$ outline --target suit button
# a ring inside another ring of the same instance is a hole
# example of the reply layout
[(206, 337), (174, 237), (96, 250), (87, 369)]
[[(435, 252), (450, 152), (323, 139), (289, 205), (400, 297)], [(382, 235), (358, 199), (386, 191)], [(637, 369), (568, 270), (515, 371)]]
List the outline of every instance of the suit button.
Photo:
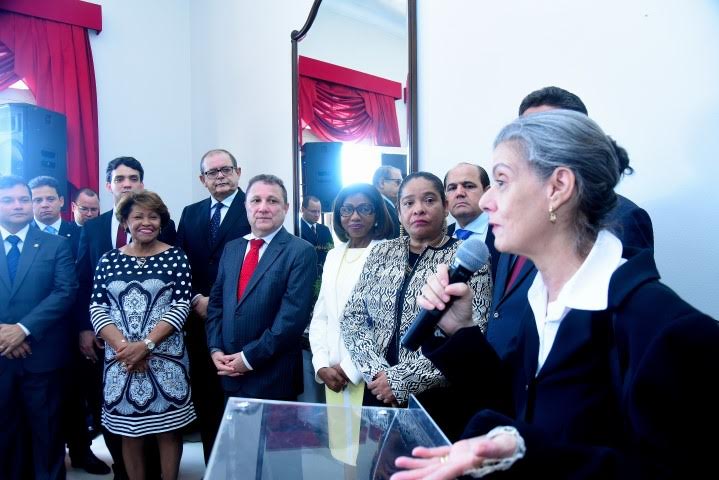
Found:
[(494, 312), (493, 317), (494, 318), (499, 318), (499, 314), (498, 312)]
[(525, 391), (528, 391), (529, 389), (529, 384), (526, 384), (525, 387)]

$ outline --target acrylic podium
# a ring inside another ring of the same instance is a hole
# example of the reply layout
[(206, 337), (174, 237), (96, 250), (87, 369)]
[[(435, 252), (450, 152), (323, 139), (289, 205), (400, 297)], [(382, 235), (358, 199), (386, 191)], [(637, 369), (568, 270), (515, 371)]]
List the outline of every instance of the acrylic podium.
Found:
[(386, 479), (397, 470), (393, 462), (398, 456), (409, 455), (414, 447), (449, 445), (449, 441), (413, 396), (407, 408), (356, 407), (294, 402), (286, 402), (238, 398), (231, 398), (228, 402), (204, 479), (210, 480), (229, 479), (268, 480), (317, 479), (340, 479), (355, 480)]

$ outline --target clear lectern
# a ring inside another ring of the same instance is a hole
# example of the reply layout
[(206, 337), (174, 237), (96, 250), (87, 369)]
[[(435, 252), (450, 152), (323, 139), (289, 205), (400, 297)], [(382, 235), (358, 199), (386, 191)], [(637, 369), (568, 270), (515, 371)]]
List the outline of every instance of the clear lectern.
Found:
[(400, 409), (371, 407), (331, 406), (323, 404), (272, 401), (240, 398), (231, 398), (228, 402), (216, 442), (204, 478), (209, 480), (230, 479), (284, 480), (299, 479), (345, 479), (349, 480), (386, 479), (397, 470), (393, 462), (399, 455), (409, 455), (414, 447), (450, 445), (449, 441), (413, 396), (408, 408)]

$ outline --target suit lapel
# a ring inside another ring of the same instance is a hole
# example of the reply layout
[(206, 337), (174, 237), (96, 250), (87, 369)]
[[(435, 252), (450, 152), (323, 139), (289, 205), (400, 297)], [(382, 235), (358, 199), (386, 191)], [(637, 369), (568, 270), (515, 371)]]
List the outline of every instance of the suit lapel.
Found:
[(42, 245), (42, 236), (39, 231), (40, 230), (30, 228), (26, 237), (20, 257), (17, 271), (11, 294), (11, 296), (14, 294), (28, 272), (32, 264), (39, 249)]
[[(211, 247), (214, 252), (220, 245), (224, 245), (223, 241), (227, 234), (229, 233), (236, 222), (241, 216), (241, 209), (245, 209), (244, 202), (244, 196), (241, 195), (239, 190), (220, 225), (218, 232), (216, 244)], [(209, 218), (209, 205), (208, 203), (207, 218)]]
[(283, 226), (267, 247), (260, 260), (249, 282), (246, 287), (242, 297), (239, 303), (241, 304), (250, 294), (259, 281), (269, 268), (279, 256), (283, 250), (290, 237)]
[(0, 281), (4, 284), (8, 291), (12, 290), (12, 286), (10, 281), (7, 262), (5, 250), (4, 241), (2, 243), (2, 248), (0, 252)]

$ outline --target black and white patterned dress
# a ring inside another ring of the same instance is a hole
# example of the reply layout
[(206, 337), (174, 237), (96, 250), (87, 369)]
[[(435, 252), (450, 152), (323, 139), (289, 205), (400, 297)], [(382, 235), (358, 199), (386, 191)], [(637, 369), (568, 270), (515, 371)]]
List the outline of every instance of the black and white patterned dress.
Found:
[(133, 437), (175, 430), (190, 423), (196, 417), (191, 400), (188, 371), (188, 358), (184, 343), (182, 328), (190, 309), (191, 283), (189, 263), (185, 254), (180, 249), (172, 247), (165, 251), (146, 258), (144, 265), (137, 264), (137, 257), (129, 256), (115, 249), (102, 256), (96, 268), (90, 310), (91, 319), (96, 333), (109, 324), (115, 325), (129, 342), (140, 341), (146, 338), (161, 319), (174, 327), (173, 333), (157, 344), (152, 354), (147, 356), (149, 371), (128, 373), (115, 358), (116, 352), (109, 344), (105, 347), (102, 424), (113, 433)]

